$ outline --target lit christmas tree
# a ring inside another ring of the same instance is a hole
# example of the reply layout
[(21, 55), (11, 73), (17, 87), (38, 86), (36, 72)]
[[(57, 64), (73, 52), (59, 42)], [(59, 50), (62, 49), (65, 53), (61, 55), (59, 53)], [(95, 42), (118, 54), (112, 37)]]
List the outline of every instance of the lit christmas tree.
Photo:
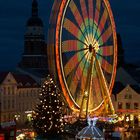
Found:
[(55, 82), (51, 79), (53, 78), (48, 77), (46, 81), (44, 83), (41, 88), (40, 95), (40, 99), (39, 97), (40, 103), (37, 105), (33, 119), (33, 126), (38, 135), (42, 135), (47, 137), (48, 136), (53, 136), (59, 134), (63, 132), (63, 128), (64, 128), (62, 112), (64, 103), (60, 100), (60, 92), (54, 83)]

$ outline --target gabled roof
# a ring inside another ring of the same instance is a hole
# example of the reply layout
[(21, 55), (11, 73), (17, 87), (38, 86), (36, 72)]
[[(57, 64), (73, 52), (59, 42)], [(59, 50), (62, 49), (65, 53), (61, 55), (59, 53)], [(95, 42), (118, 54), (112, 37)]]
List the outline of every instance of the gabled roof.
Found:
[(35, 80), (28, 75), (22, 74), (20, 74), (12, 73), (13, 76), (17, 82), (18, 84), (19, 82), (18, 87), (38, 87), (39, 86)]
[(123, 89), (123, 90), (118, 93), (121, 94), (126, 93), (126, 90), (128, 94), (128, 92), (133, 93), (133, 96), (135, 94), (136, 95), (140, 94), (132, 87), (134, 86), (128, 85)]

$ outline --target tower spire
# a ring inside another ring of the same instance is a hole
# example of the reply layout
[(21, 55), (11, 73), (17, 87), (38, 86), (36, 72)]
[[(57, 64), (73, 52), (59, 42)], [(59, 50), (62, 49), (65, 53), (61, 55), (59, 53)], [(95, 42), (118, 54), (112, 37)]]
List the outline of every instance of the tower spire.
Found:
[(33, 16), (37, 17), (38, 15), (38, 5), (37, 0), (33, 0), (32, 3), (32, 16), (35, 17)]

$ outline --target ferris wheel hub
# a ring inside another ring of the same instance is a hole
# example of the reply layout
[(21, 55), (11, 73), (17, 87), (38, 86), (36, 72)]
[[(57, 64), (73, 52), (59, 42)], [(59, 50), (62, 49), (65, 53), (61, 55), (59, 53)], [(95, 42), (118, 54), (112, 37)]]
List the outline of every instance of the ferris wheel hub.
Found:
[(89, 52), (91, 53), (93, 51), (93, 47), (91, 43), (89, 46)]

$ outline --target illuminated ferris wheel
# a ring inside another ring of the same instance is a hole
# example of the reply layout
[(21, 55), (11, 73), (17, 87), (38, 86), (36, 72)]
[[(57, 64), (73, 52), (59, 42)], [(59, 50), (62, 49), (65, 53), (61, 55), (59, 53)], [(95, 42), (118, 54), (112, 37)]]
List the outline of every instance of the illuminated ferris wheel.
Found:
[(117, 54), (117, 46), (116, 33), (114, 21), (111, 9), (108, 0), (60, 0), (59, 2), (56, 0), (53, 6), (50, 24), (51, 25), (48, 36), (49, 36), (48, 40), (49, 55), (50, 57), (49, 62), (50, 66), (49, 66), (52, 73), (57, 73), (57, 77), (63, 92), (65, 98), (69, 106), (73, 111), (80, 112), (81, 117), (85, 116), (88, 113), (100, 114), (105, 110), (107, 111), (110, 106), (111, 111), (114, 112), (114, 109), (110, 97), (111, 94), (116, 72)]

